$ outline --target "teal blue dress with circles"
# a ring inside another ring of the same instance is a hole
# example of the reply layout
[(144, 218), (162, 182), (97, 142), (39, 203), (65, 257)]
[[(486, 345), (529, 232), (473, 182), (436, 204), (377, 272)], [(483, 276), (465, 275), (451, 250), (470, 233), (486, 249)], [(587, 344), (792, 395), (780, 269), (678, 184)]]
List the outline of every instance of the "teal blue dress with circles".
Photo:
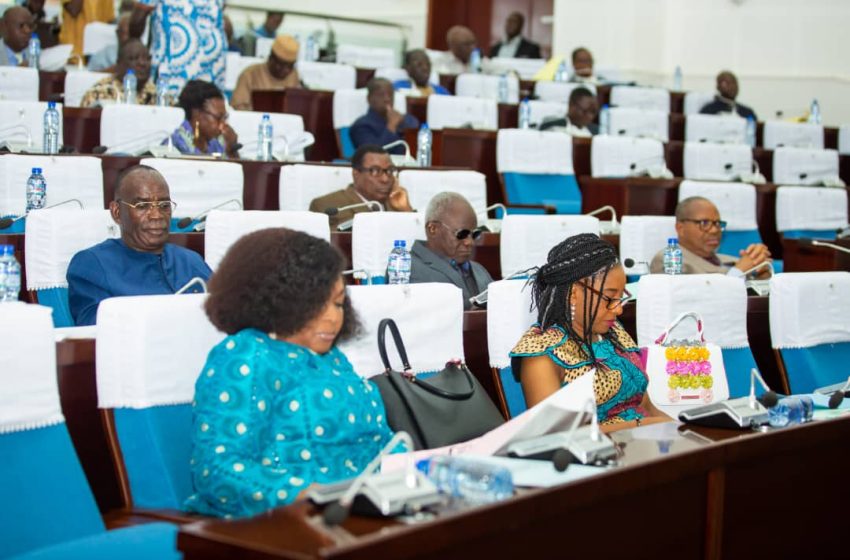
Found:
[(375, 385), (358, 376), (342, 352), (335, 347), (322, 356), (300, 346), (270, 338), (266, 333), (252, 329), (246, 329), (225, 339), (212, 349), (196, 384), (191, 468), (195, 493), (186, 502), (187, 510), (207, 515), (230, 517), (250, 516), (293, 501), (299, 493), (313, 483), (331, 483), (356, 476), (394, 435), (386, 424), (383, 402)]

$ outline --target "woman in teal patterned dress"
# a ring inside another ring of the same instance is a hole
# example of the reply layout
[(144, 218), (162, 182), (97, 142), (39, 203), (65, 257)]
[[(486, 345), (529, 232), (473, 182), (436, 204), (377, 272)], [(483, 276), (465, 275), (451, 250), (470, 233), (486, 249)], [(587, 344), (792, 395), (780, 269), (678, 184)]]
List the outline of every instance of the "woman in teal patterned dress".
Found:
[(206, 311), (213, 324), (230, 335), (212, 349), (196, 384), (191, 468), (195, 493), (187, 500), (186, 509), (203, 514), (228, 517), (253, 515), (293, 501), (311, 483), (329, 483), (356, 476), (391, 438), (379, 392), (372, 383), (357, 376), (336, 343), (353, 332), (357, 322), (347, 298), (341, 276), (344, 260), (340, 252), (324, 241), (300, 232), (280, 228), (257, 231), (242, 238), (231, 247), (210, 282)]
[(538, 321), (520, 340), (511, 353), (513, 372), (521, 382), (527, 405), (531, 407), (574, 380), (595, 369), (593, 384), (599, 421), (603, 423), (638, 422), (648, 416), (665, 416), (650, 403), (646, 391), (648, 380), (642, 366), (638, 347), (616, 319), (622, 314), (622, 305), (631, 296), (625, 291), (626, 277), (613, 245), (592, 234), (580, 234), (567, 239), (549, 251), (546, 265), (540, 266), (533, 283), (533, 300), (538, 312)]

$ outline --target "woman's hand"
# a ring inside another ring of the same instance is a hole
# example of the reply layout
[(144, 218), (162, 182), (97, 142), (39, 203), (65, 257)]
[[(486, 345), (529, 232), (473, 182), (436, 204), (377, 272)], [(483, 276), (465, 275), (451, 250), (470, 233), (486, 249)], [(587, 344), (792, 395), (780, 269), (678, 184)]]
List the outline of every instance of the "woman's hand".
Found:
[(238, 136), (235, 131), (230, 125), (225, 123), (221, 128), (221, 133), (225, 144), (225, 148), (227, 156), (232, 159), (238, 159), (239, 157), (238, 149), (236, 149), (236, 144), (238, 144)]

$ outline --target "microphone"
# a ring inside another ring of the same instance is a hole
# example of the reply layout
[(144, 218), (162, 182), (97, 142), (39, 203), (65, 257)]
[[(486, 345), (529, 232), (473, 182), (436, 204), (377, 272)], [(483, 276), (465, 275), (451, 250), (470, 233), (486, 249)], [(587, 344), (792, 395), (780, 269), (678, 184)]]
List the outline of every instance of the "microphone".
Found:
[(669, 179), (673, 178), (673, 174), (667, 169), (663, 154), (660, 156), (654, 156), (640, 159), (629, 164), (630, 177), (648, 176), (655, 179), (664, 178)]
[[(488, 288), (478, 294), (469, 298), (469, 302), (480, 307), (485, 307), (488, 300)], [(503, 278), (503, 280), (509, 280), (526, 277), (526, 276), (533, 277), (534, 275), (529, 275), (529, 271), (536, 271), (538, 267), (534, 266), (523, 270), (517, 271)]]
[(173, 143), (171, 137), (172, 132), (163, 129), (159, 129), (111, 146), (100, 145), (93, 148), (91, 153), (99, 155), (114, 155), (128, 153), (136, 153), (140, 151), (149, 151), (154, 155), (162, 151), (161, 141), (167, 139), (164, 153), (169, 153), (174, 152)]
[[(379, 212), (385, 211), (383, 205), (377, 201), (365, 201), (365, 202), (339, 207), (334, 207), (326, 208), (324, 212), (329, 216), (335, 216), (342, 212), (363, 207), (368, 207), (371, 211), (375, 211), (376, 207)], [(347, 231), (351, 229), (353, 225), (353, 218), (338, 225), (337, 230), (340, 231)]]
[(850, 254), (850, 248), (844, 247), (843, 246), (828, 242), (810, 238), (800, 238), (798, 241), (799, 244), (803, 246), (813, 246), (826, 247), (844, 253)]
[(489, 211), (497, 209), (501, 209), (503, 213), (502, 218), (508, 215), (508, 209), (504, 204), (496, 203), (485, 208), (485, 210), (476, 216), (484, 218), (484, 225), (481, 227), (492, 233), (501, 233), (501, 219), (497, 218), (489, 218), (488, 215)]
[(606, 205), (585, 214), (587, 216), (594, 216), (607, 211), (611, 213), (611, 218), (610, 222), (604, 222), (607, 225), (603, 226), (603, 224), (600, 220), (600, 234), (604, 235), (606, 234), (611, 235), (618, 234), (620, 230), (620, 226), (617, 220), (616, 210), (611, 205)]
[[(27, 215), (26, 213), (16, 218), (7, 217), (0, 219), (0, 230), (9, 228), (13, 224), (25, 218)], [(53, 208), (74, 202), (79, 205), (80, 209), (84, 209), (84, 204), (78, 199), (70, 199), (51, 205), (45, 207), (38, 210), (45, 210)]]
[[(0, 134), (16, 131), (24, 131), (27, 140), (26, 147), (31, 148), (33, 144), (31, 131), (29, 127), (22, 123), (18, 123), (4, 128), (0, 129)], [(6, 143), (11, 152), (11, 146), (9, 146), (9, 142), (7, 139)]]
[[(758, 279), (754, 278), (745, 280), (746, 288), (751, 289), (757, 295), (762, 296), (769, 295), (770, 289), (769, 279)], [(765, 261), (743, 272), (744, 279), (752, 273), (763, 268), (769, 268), (771, 277), (775, 275), (775, 270), (771, 261)]]
[(418, 165), (418, 161), (412, 158), (410, 148), (406, 141), (402, 139), (400, 139), (382, 146), (382, 149), (387, 151), (392, 148), (401, 145), (405, 147), (405, 153), (402, 157), (390, 155), (391, 159), (395, 165), (405, 165), (409, 166), (414, 165)]
[(218, 209), (231, 203), (235, 203), (239, 206), (239, 210), (243, 209), (243, 205), (241, 201), (237, 199), (230, 199), (208, 209), (193, 217), (185, 217), (180, 219), (177, 223), (178, 228), (183, 229), (189, 226), (193, 221), (198, 221), (195, 227), (195, 231), (203, 231), (207, 215), (213, 210)]
[(836, 239), (843, 239), (849, 237), (850, 237), (850, 226), (840, 229), (838, 229), (836, 233)]
[(341, 272), (343, 276), (350, 275), (355, 279), (361, 279), (361, 277), (365, 277), (366, 282), (367, 286), (372, 284), (372, 274), (368, 270), (364, 269), (352, 269)]
[[(689, 409), (680, 413), (679, 418), (682, 422), (711, 427), (740, 429), (755, 428), (768, 422), (768, 408), (775, 406), (778, 401), (777, 394), (770, 389), (756, 368), (752, 368), (751, 373), (751, 384), (749, 396), (726, 400), (708, 405)], [(755, 398), (755, 384), (756, 378), (765, 391), (761, 397)]]
[[(279, 161), (287, 161), (293, 156), (293, 152), (301, 152), (315, 143), (315, 136), (311, 133), (305, 131), (295, 132), (292, 138), (281, 132), (273, 136), (273, 143), (279, 140), (283, 143), (283, 150), (273, 151), (275, 155), (275, 159)], [(246, 140), (245, 145), (240, 145), (239, 149), (246, 148), (249, 152), (258, 148), (258, 141), (254, 140)]]
[[(626, 269), (630, 269), (629, 272), (634, 275), (641, 275), (648, 274), (650, 269), (650, 263), (646, 261), (636, 261), (631, 258), (626, 258), (622, 261), (623, 265)], [(639, 265), (645, 266), (645, 271), (641, 269), (640, 271), (635, 270), (631, 270)]]
[(207, 287), (206, 283), (202, 278), (198, 277), (194, 277), (189, 281), (185, 285), (175, 292), (175, 296), (186, 292), (195, 285), (199, 285), (202, 289), (202, 293), (207, 293)]

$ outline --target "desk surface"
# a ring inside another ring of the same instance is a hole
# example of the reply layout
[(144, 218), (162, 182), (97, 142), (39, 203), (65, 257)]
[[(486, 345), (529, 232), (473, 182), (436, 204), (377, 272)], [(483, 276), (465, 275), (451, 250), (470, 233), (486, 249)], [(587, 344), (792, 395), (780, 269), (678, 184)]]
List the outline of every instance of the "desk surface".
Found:
[[(834, 557), (844, 548), (833, 536), (840, 535), (846, 520), (843, 504), (850, 494), (844, 475), (850, 450), (844, 443), (850, 434), (850, 417), (766, 433), (694, 429), (669, 423), (624, 430), (611, 435), (620, 449), (622, 466), (608, 472), (549, 489), (530, 490), (499, 504), (450, 513), (413, 525), (356, 517), (335, 528), (326, 528), (310, 504), (302, 502), (248, 520), (200, 522), (181, 527), (177, 545), (187, 560), (198, 558), (455, 558), (490, 557), (506, 558), (621, 557), (733, 558), (758, 549), (761, 557), (779, 556)], [(616, 531), (616, 544), (611, 542), (612, 531)]]

